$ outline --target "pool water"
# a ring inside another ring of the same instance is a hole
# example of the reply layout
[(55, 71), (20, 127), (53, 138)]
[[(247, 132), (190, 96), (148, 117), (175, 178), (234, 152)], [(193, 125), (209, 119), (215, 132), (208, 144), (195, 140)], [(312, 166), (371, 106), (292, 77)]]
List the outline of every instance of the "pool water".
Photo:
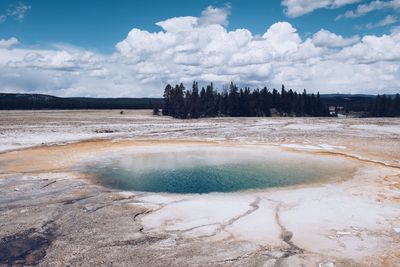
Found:
[(96, 181), (107, 187), (132, 191), (178, 193), (234, 192), (243, 190), (279, 187), (337, 179), (344, 179), (350, 177), (356, 169), (354, 162), (343, 158), (284, 151), (273, 148), (238, 147), (240, 148), (191, 146), (192, 147), (152, 147), (114, 153), (84, 164), (84, 171), (94, 177)]

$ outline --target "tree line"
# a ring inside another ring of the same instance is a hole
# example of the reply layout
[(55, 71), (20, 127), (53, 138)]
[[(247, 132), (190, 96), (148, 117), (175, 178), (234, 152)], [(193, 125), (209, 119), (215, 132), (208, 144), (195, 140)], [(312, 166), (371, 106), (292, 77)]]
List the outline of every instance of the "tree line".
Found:
[[(182, 83), (173, 87), (169, 84), (165, 87), (164, 94), (164, 102), (162, 108), (162, 114), (178, 118), (191, 118), (223, 116), (242, 117), (268, 117), (273, 115), (280, 116), (299, 116), (326, 117), (331, 115), (329, 111), (329, 103), (325, 103), (321, 98), (320, 94), (308, 94), (305, 89), (302, 93), (298, 93), (292, 90), (286, 90), (283, 84), (280, 91), (274, 89), (270, 90), (266, 87), (259, 89), (251, 90), (248, 87), (240, 88), (235, 84), (231, 82), (228, 88), (220, 92), (214, 89), (213, 83), (199, 89), (198, 82), (193, 82), (192, 88), (187, 91)], [(377, 96), (374, 104), (373, 99), (362, 104), (362, 109), (363, 115), (380, 117), (391, 116), (400, 116), (399, 93), (395, 97), (383, 96)], [(360, 111), (359, 104), (352, 106), (352, 103), (346, 103), (346, 112), (353, 111)], [(159, 112), (157, 107), (155, 113)]]
[(22, 94), (0, 93), (0, 110), (9, 110), (22, 109), (26, 110), (45, 109), (151, 109), (156, 105), (161, 105), (164, 100), (160, 98), (87, 98), (83, 97), (81, 98), (77, 97), (65, 98), (39, 94)]
[(329, 112), (327, 108), (321, 101), (319, 93), (315, 94), (307, 94), (306, 89), (300, 94), (292, 90), (286, 90), (283, 84), (280, 91), (274, 89), (271, 91), (265, 87), (261, 89), (250, 90), (248, 87), (240, 88), (235, 84), (231, 83), (228, 90), (219, 92), (214, 89), (213, 83), (199, 89), (197, 82), (193, 82), (191, 90), (186, 90), (182, 83), (173, 87), (169, 84), (165, 87), (164, 94), (164, 105), (162, 109), (163, 115), (168, 115), (177, 118), (192, 118), (221, 116), (244, 117), (267, 117), (275, 114), (291, 116), (328, 116)]
[(400, 94), (396, 94), (395, 96), (379, 95), (375, 98), (375, 101), (371, 112), (371, 116), (376, 117), (400, 117)]

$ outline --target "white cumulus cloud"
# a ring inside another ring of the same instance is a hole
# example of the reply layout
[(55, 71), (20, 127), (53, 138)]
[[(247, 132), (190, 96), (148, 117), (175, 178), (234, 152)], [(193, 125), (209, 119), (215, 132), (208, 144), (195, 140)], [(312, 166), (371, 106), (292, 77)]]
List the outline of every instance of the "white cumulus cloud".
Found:
[(343, 47), (351, 45), (356, 43), (360, 40), (359, 36), (355, 36), (347, 38), (345, 38), (341, 36), (324, 29), (321, 29), (321, 30), (314, 34), (312, 38), (312, 42), (317, 46), (334, 47)]
[(12, 37), (8, 39), (0, 39), (0, 48), (2, 48), (9, 49), (18, 44), (19, 44), (19, 41), (14, 37)]
[(198, 21), (199, 25), (206, 25), (219, 24), (225, 26), (229, 25), (228, 24), (228, 17), (230, 13), (230, 9), (231, 9), (229, 5), (228, 5), (223, 8), (218, 8), (210, 6), (203, 10), (200, 17)]

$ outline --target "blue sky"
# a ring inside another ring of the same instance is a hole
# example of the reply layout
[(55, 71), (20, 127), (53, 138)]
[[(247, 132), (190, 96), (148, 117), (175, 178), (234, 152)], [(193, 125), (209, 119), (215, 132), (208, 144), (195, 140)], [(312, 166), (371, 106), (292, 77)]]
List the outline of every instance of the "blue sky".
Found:
[[(376, 93), (397, 91), (399, 87), (399, 71), (400, 49), (398, 44), (400, 0), (326, 0), (322, 1), (310, 0), (254, 1), (236, 0), (227, 1), (211, 0), (130, 1), (126, 0), (113, 1), (101, 0), (93, 1), (71, 0), (1, 0), (0, 5), (0, 54), (4, 57), (0, 62), (0, 91), (17, 92), (38, 92), (58, 95), (89, 96), (158, 96), (166, 82), (188, 82), (195, 79), (204, 82), (214, 81), (221, 86), (232, 80), (240, 84), (255, 87), (265, 85), (272, 87), (285, 83), (297, 90), (307, 89), (329, 93), (334, 92)], [(375, 77), (376, 82), (371, 82), (371, 72), (379, 68), (383, 75)], [(354, 73), (354, 79), (342, 74), (343, 70)]]

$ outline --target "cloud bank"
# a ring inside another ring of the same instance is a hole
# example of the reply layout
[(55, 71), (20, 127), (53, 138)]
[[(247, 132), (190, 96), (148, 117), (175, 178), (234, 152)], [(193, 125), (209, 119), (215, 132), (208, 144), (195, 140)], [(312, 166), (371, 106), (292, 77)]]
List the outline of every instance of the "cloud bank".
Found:
[[(220, 8), (208, 7), (197, 17), (176, 17), (155, 23), (161, 28), (157, 33), (135, 28), (130, 31), (125, 39), (116, 44), (116, 51), (110, 55), (103, 55), (75, 47), (67, 46), (55, 46), (51, 49), (35, 49), (25, 48), (14, 38), (0, 40), (0, 87), (2, 92), (37, 92), (65, 96), (92, 96), (113, 97), (128, 96), (132, 97), (161, 96), (165, 84), (183, 82), (189, 84), (194, 80), (202, 82), (214, 82), (219, 88), (231, 81), (251, 87), (263, 86), (276, 87), (283, 83), (289, 88), (325, 93), (387, 93), (396, 92), (400, 87), (400, 30), (381, 36), (372, 35), (344, 37), (323, 29), (308, 38), (301, 38), (296, 29), (288, 22), (278, 22), (269, 26), (263, 35), (255, 35), (246, 29), (227, 30), (229, 7)], [(327, 1), (339, 5), (347, 1)]]

